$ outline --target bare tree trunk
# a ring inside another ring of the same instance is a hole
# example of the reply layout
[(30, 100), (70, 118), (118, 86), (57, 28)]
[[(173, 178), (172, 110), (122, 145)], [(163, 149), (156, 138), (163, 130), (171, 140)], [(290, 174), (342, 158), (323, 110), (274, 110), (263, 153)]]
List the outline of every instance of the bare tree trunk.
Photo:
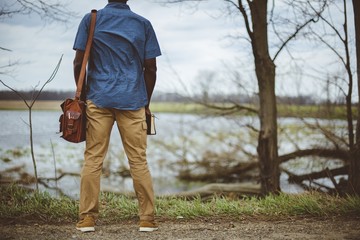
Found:
[(348, 130), (349, 146), (350, 152), (353, 152), (354, 148), (354, 135), (353, 122), (352, 107), (352, 103), (353, 81), (353, 76), (351, 72), (350, 59), (349, 43), (348, 38), (348, 30), (347, 17), (347, 13), (346, 0), (344, 0), (344, 24), (343, 26), (345, 35), (343, 40), (345, 49), (346, 57), (345, 66), (349, 79), (348, 88), (348, 92), (346, 96), (347, 122), (348, 120)]
[(35, 186), (36, 186), (36, 190), (39, 190), (38, 183), (37, 165), (36, 162), (34, 151), (33, 134), (32, 114), (32, 107), (29, 107), (29, 128), (30, 134), (29, 138), (30, 144), (31, 154), (33, 163), (35, 179), (36, 179)]
[(354, 149), (350, 163), (349, 176), (348, 192), (360, 195), (360, 0), (352, 0), (353, 6), (355, 26), (356, 42), (356, 47), (357, 69), (357, 73), (358, 93), (357, 114), (356, 137), (356, 141)]
[(279, 177), (280, 176), (277, 147), (277, 114), (275, 90), (275, 65), (270, 56), (268, 50), (267, 21), (267, 0), (249, 2), (253, 27), (253, 32), (252, 45), (255, 63), (255, 69), (257, 77), (259, 90), (260, 110), (259, 108), (260, 130), (257, 149), (259, 158), (261, 189), (262, 194), (277, 193), (280, 191)]

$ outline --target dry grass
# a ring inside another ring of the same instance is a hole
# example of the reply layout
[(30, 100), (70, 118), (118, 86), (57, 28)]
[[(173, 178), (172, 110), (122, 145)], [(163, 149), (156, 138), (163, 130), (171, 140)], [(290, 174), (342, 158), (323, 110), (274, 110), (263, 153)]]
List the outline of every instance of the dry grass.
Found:
[[(0, 110), (27, 110), (28, 108), (24, 102), (23, 101), (15, 100), (0, 100)], [(60, 105), (63, 101), (62, 100), (52, 101), (46, 101), (38, 100), (34, 105), (32, 108), (34, 110), (61, 110)]]
[[(304, 117), (302, 118), (310, 117), (322, 119), (346, 119), (346, 110), (345, 106), (334, 106), (330, 109), (328, 109), (324, 106), (318, 105), (307, 106), (285, 105), (280, 104), (277, 106), (278, 110), (278, 117)], [(162, 102), (151, 102), (151, 110), (156, 113), (180, 113), (203, 114), (217, 114), (221, 113), (213, 109), (209, 109), (205, 107), (200, 104), (194, 103), (184, 103)], [(64, 100), (49, 101), (51, 100), (38, 100), (35, 104), (32, 109), (35, 110), (52, 110), (56, 111), (61, 110), (60, 105)], [(28, 109), (24, 102), (20, 100), (0, 100), (0, 110), (26, 110)], [(356, 118), (357, 114), (356, 107), (353, 107), (353, 117)]]

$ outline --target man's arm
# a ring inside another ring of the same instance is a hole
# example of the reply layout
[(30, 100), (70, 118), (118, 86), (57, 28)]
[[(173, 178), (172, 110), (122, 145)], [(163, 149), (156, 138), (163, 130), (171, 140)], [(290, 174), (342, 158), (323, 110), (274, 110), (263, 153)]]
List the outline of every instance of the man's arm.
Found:
[[(76, 50), (75, 59), (74, 57), (73, 65), (74, 77), (76, 85), (77, 86), (78, 81), (81, 69), (84, 56), (85, 52), (81, 50)], [(80, 99), (83, 101), (87, 100), (86, 99), (86, 82), (84, 78), (82, 90)], [(85, 79), (86, 77), (86, 73), (84, 77)]]
[(77, 84), (81, 69), (82, 63), (84, 56), (84, 54), (85, 52), (81, 50), (76, 50), (75, 58), (74, 59), (73, 63), (73, 67), (75, 83)]
[(148, 101), (148, 105), (145, 106), (145, 109), (147, 114), (151, 114), (149, 107), (152, 94), (155, 86), (156, 80), (156, 76), (157, 69), (156, 58), (152, 58), (150, 59), (146, 59), (144, 63), (144, 77), (147, 91)]

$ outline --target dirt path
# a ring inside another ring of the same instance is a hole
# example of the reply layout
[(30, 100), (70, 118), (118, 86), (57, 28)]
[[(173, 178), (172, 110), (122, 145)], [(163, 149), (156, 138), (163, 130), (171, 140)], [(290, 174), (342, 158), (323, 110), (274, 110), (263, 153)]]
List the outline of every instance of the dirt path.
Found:
[(74, 224), (63, 224), (65, 225), (31, 223), (25, 224), (14, 224), (0, 223), (0, 240), (15, 239), (53, 240), (70, 239), (110, 240), (114, 239), (131, 240), (139, 240), (143, 239), (150, 240), (170, 239), (179, 240), (189, 240), (202, 239), (211, 240), (254, 239), (317, 239), (360, 239), (360, 215), (359, 217), (318, 219), (312, 218), (293, 218), (278, 220), (249, 219), (237, 220), (223, 218), (219, 219), (187, 220), (169, 221), (159, 220), (160, 230), (150, 233), (139, 233), (135, 221), (127, 221), (117, 224), (103, 224), (99, 223), (94, 233), (82, 233), (74, 229)]

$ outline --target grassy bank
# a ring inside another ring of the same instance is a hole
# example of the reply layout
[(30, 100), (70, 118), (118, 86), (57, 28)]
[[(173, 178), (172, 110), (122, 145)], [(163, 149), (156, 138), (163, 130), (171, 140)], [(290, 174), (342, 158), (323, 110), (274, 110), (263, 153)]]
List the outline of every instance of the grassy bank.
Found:
[[(191, 103), (176, 103), (156, 102), (151, 104), (151, 110), (154, 112), (177, 113), (203, 113), (205, 110), (205, 108), (199, 104)], [(64, 101), (38, 101), (33, 105), (33, 110), (44, 110), (57, 111), (61, 111), (60, 105)], [(19, 100), (0, 100), (0, 110), (26, 110), (28, 109), (24, 102)]]
[[(28, 109), (24, 102), (19, 100), (0, 100), (0, 110), (28, 110)], [(56, 110), (61, 111), (60, 104), (64, 101), (37, 101), (34, 105), (32, 109), (35, 110)]]
[[(346, 119), (346, 110), (345, 106), (333, 106), (329, 107), (323, 106), (317, 106), (313, 105), (311, 106), (307, 106), (289, 105), (279, 104), (277, 108), (279, 117), (298, 117), (307, 118), (305, 117), (319, 118)], [(213, 109), (206, 108), (206, 107), (200, 104), (194, 103), (183, 103), (161, 102), (151, 102), (151, 108), (152, 112), (157, 113), (178, 113), (201, 114), (210, 114), (221, 113)], [(33, 107), (33, 110), (46, 110), (61, 111), (60, 105), (63, 101), (37, 101)], [(0, 110), (27, 110), (27, 108), (23, 101), (15, 101), (17, 100), (8, 101), (0, 100)], [(355, 106), (353, 112), (355, 118), (357, 114)], [(242, 112), (240, 113), (246, 115), (250, 113)], [(218, 106), (224, 106), (223, 104)], [(252, 105), (247, 107), (253, 107)]]
[[(254, 197), (237, 200), (232, 200), (224, 198), (216, 197), (209, 201), (204, 202), (199, 199), (188, 201), (177, 198), (156, 198), (156, 212), (158, 218), (176, 219), (181, 216), (185, 219), (207, 217), (231, 217), (235, 218), (250, 217), (262, 217), (273, 218), (284, 217), (307, 216), (323, 217), (330, 216), (355, 216), (360, 214), (360, 197), (347, 197), (343, 198), (317, 193), (298, 194), (300, 195), (282, 194), (275, 196), (270, 196), (260, 199)], [(41, 193), (35, 194), (17, 186), (1, 187), (0, 188), (0, 220), (9, 219), (24, 219), (48, 222), (73, 222), (77, 220), (78, 202), (67, 197), (55, 198), (46, 193)], [(137, 217), (137, 201), (131, 198), (125, 196), (108, 193), (101, 194), (101, 212), (100, 217), (103, 222), (116, 222)]]

